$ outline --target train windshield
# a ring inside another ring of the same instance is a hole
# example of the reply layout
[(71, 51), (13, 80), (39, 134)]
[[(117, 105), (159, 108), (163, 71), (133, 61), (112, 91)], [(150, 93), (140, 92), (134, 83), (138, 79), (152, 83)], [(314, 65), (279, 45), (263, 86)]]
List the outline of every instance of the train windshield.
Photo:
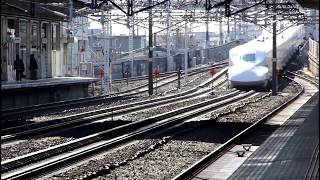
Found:
[(241, 59), (244, 61), (249, 62), (254, 62), (255, 60), (255, 54), (246, 54), (242, 55)]

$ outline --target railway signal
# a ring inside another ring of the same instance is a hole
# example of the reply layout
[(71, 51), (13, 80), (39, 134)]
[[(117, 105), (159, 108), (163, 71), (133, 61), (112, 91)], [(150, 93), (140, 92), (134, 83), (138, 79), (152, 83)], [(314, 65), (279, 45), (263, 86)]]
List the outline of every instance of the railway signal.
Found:
[(177, 68), (178, 82), (178, 89), (180, 89), (180, 85), (181, 73), (180, 67)]
[[(98, 74), (101, 79), (101, 85), (105, 84), (104, 83), (105, 71), (102, 69), (100, 69), (98, 73)], [(101, 93), (102, 95), (104, 91), (103, 90), (103, 85), (101, 89)]]
[(160, 76), (160, 71), (156, 70), (155, 72), (154, 70), (153, 77), (159, 78)]
[(129, 73), (130, 75), (129, 71), (126, 70), (124, 73), (124, 77), (126, 78), (127, 85), (128, 87), (129, 77)]
[(126, 65), (126, 69), (124, 73), (123, 74), (124, 78), (126, 78), (127, 85), (128, 87), (129, 77), (130, 73), (128, 69), (130, 68), (127, 66)]
[(103, 69), (100, 69), (99, 73), (97, 74), (101, 77), (99, 78), (103, 78), (105, 75), (105, 73)]
[(159, 66), (157, 71), (156, 69), (153, 73), (153, 77), (157, 80), (155, 81), (156, 87), (156, 95), (157, 93), (157, 83), (158, 79), (160, 76)]
[[(211, 70), (210, 68), (210, 73), (212, 77), (216, 74), (216, 72), (214, 68), (212, 68)], [(212, 90), (213, 88), (213, 80), (212, 82)]]
[(212, 68), (211, 70), (210, 68), (210, 72), (211, 76), (214, 76), (216, 72), (214, 68)]

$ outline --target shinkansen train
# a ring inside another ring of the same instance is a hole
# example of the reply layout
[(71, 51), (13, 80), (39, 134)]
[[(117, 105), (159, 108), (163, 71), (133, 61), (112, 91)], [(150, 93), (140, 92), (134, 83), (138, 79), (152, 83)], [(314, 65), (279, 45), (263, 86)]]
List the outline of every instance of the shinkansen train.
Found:
[[(228, 81), (230, 87), (245, 86), (256, 86), (268, 88), (272, 77), (272, 34), (264, 30), (261, 35), (257, 38), (244, 44), (231, 49), (230, 49), (229, 54), (229, 58)], [(304, 42), (304, 38), (305, 34), (303, 25), (290, 27), (286, 30), (278, 35), (277, 36), (277, 70), (281, 71), (288, 62), (291, 57), (297, 52), (298, 46)]]

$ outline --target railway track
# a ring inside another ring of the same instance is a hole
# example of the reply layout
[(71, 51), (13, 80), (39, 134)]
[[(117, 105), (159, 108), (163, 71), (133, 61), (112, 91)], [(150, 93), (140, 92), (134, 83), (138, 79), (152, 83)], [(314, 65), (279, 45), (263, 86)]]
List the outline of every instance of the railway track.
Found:
[[(132, 123), (100, 133), (95, 134), (95, 137), (90, 136), (95, 139), (87, 139), (90, 142), (80, 142), (80, 140), (73, 142), (69, 142), (70, 144), (75, 143), (80, 143), (70, 147), (58, 147), (62, 149), (59, 149), (50, 148), (50, 150), (45, 150), (9, 160), (2, 163), (2, 177), (5, 179), (25, 178), (34, 176), (44, 172), (50, 171), (63, 164), (70, 163), (89, 156), (99, 152), (116, 146), (120, 143), (124, 143), (134, 138), (151, 132), (153, 133), (157, 130), (163, 129), (174, 126), (184, 122), (186, 119), (194, 117), (207, 111), (239, 101), (241, 99), (250, 97), (257, 93), (252, 92), (242, 93), (235, 91), (233, 96), (227, 95), (193, 105), (192, 106), (198, 106), (201, 104), (203, 105), (194, 109), (189, 109), (191, 106), (187, 106), (184, 113), (180, 110), (182, 109), (176, 110), (178, 114), (168, 117), (164, 114), (163, 120), (156, 120), (153, 121), (149, 119), (150, 124), (142, 121)], [(253, 130), (258, 123), (263, 121), (261, 118), (260, 120), (236, 136), (219, 147), (219, 149), (213, 152), (217, 153), (221, 152), (225, 148), (237, 139)], [(102, 174), (108, 174), (114, 165), (100, 169), (93, 173), (86, 175), (84, 179), (88, 178), (89, 179), (96, 177)], [(137, 153), (133, 159), (138, 158), (144, 155), (144, 153), (148, 153), (149, 149), (144, 152)], [(298, 95), (290, 99), (286, 104), (290, 102), (303, 92), (303, 90), (301, 90)], [(128, 161), (124, 161), (116, 165), (120, 166), (125, 165)], [(114, 138), (106, 139), (111, 137), (109, 133), (114, 134)], [(285, 104), (275, 110), (279, 110), (285, 106)], [(270, 113), (263, 118), (273, 115)], [(223, 100), (226, 96), (231, 96)], [(168, 141), (168, 139), (163, 139), (163, 141)], [(130, 125), (135, 123), (134, 127)], [(158, 118), (159, 116), (150, 118)], [(85, 139), (89, 137), (81, 138), (81, 139)], [(155, 121), (158, 123), (153, 123)]]
[[(133, 174), (136, 175), (136, 169), (142, 167), (131, 167), (140, 163), (135, 161), (144, 161), (148, 155), (153, 152), (160, 151), (164, 150), (162, 146), (172, 140), (175, 139), (170, 136), (163, 136), (158, 142), (140, 151), (136, 151), (137, 153), (124, 160), (122, 158), (118, 158), (122, 160), (110, 163), (108, 155), (104, 158), (106, 158), (103, 169), (100, 165), (94, 166), (96, 163), (88, 163), (94, 167), (89, 169), (88, 171), (83, 171), (83, 174), (79, 176), (76, 175), (68, 176), (70, 172), (58, 174), (54, 174), (53, 178), (54, 177), (73, 177), (70, 179), (91, 179), (95, 178), (99, 176), (107, 177), (107, 179), (117, 177), (115, 173), (122, 173), (121, 169), (128, 169), (128, 171), (134, 171)], [(230, 113), (231, 115), (234, 111), (232, 107), (229, 111), (224, 111), (216, 116), (227, 114)], [(127, 176), (119, 176), (120, 179), (126, 177), (126, 179), (132, 179)], [(76, 169), (80, 168), (83, 164), (76, 167), (71, 169)], [(268, 93), (267, 95), (260, 98), (261, 99), (265, 97), (270, 95), (272, 93)], [(117, 154), (110, 154), (110, 156), (116, 155), (117, 158)], [(138, 179), (142, 177), (137, 174)], [(147, 139), (149, 138), (144, 136), (143, 139)], [(287, 90), (283, 93), (287, 95)], [(260, 100), (258, 99), (250, 102), (258, 101)], [(147, 169), (146, 172), (141, 172), (146, 175)], [(173, 126), (180, 126), (177, 124)], [(173, 124), (169, 127), (172, 128)], [(88, 165), (89, 164), (84, 164), (84, 166)], [(126, 154), (126, 150), (125, 152), (122, 154)], [(167, 158), (166, 156), (161, 158)], [(255, 92), (252, 96), (256, 94)], [(192, 125), (191, 129), (194, 127)], [(182, 150), (183, 152), (183, 148), (181, 146)], [(45, 177), (50, 177), (49, 175)], [(149, 177), (154, 177), (153, 175)], [(165, 177), (164, 175), (160, 177)], [(124, 150), (120, 149), (119, 151)], [(247, 103), (246, 101), (244, 105)], [(179, 123), (181, 124), (185, 122)], [(170, 148), (170, 152), (172, 152), (171, 150)], [(171, 158), (173, 157), (175, 156), (171, 156)], [(145, 165), (145, 163), (142, 164)], [(140, 139), (142, 138), (137, 138)], [(194, 152), (197, 153), (199, 152)], [(142, 170), (143, 171), (143, 167)]]
[[(134, 141), (134, 145), (130, 145), (127, 147), (117, 148), (116, 152), (106, 153), (100, 158), (94, 158), (95, 156), (68, 170), (58, 173), (51, 173), (45, 177), (64, 177), (74, 179), (91, 179), (100, 176), (98, 179), (128, 179), (168, 179), (173, 177), (185, 168), (207, 154), (219, 145), (229, 139), (226, 138), (218, 138), (222, 136), (230, 137), (230, 133), (235, 125), (239, 130), (248, 127), (248, 123), (228, 123), (228, 120), (238, 111), (240, 112), (247, 111), (247, 106), (255, 107), (263, 101), (267, 102), (280, 96), (270, 98), (270, 93), (262, 92), (257, 95), (237, 103), (211, 112), (205, 116), (195, 117), (183, 125), (176, 125), (177, 128), (172, 127), (171, 132), (153, 136), (142, 137)], [(242, 115), (246, 120), (245, 121), (251, 124), (257, 120), (250, 117), (249, 112)], [(131, 162), (131, 158), (135, 156), (135, 152), (140, 152), (144, 153), (141, 157)], [(111, 167), (108, 173), (102, 172), (98, 169), (105, 165)], [(261, 108), (269, 111), (282, 102), (278, 101), (275, 106), (271, 104), (271, 108)], [(149, 153), (149, 148), (156, 146), (158, 147)], [(252, 115), (259, 117), (259, 111), (257, 115)], [(127, 164), (121, 163), (126, 161)], [(169, 139), (168, 142), (164, 140)], [(134, 149), (133, 151), (129, 149)]]
[[(304, 89), (305, 83), (304, 85), (297, 81), (291, 78), (292, 77), (285, 77), (291, 80), (300, 87), (300, 91), (298, 93), (283, 104), (267, 114), (245, 129), (224, 143), (217, 148), (209, 154), (198, 161), (173, 178), (175, 180), (181, 180), (192, 179), (199, 173), (203, 170), (213, 162), (219, 157), (225, 153), (226, 153), (228, 149), (232, 148), (235, 144), (245, 137), (246, 137), (253, 132), (262, 124), (268, 119), (281, 110), (287, 106), (305, 92), (305, 87)], [(305, 78), (307, 77), (299, 76), (298, 74), (288, 71), (287, 73), (291, 75), (293, 75), (310, 83), (315, 84), (318, 88), (318, 84), (316, 83), (311, 79)]]
[[(38, 112), (42, 111), (46, 111), (54, 109), (56, 110), (67, 107), (73, 107), (80, 106), (84, 104), (97, 103), (112, 101), (124, 100), (130, 98), (135, 98), (138, 94), (142, 94), (148, 92), (147, 86), (149, 85), (145, 84), (125, 91), (106, 95), (78, 99), (74, 100), (62, 101), (52, 103), (29, 106), (21, 108), (5, 109), (1, 110), (2, 115), (2, 121), (15, 119), (25, 115), (29, 115)], [(223, 62), (215, 64), (208, 67), (204, 67), (193, 69), (189, 74), (190, 76), (199, 73), (207, 71), (213, 67), (217, 68), (221, 68), (227, 65), (227, 62)], [(158, 80), (158, 84), (157, 88), (159, 88), (175, 81), (177, 81), (176, 74), (169, 75)]]
[[(133, 77), (129, 77), (128, 81), (129, 80), (130, 81), (134, 81), (147, 80), (149, 78), (148, 75), (144, 75), (144, 76)], [(168, 72), (160, 73), (160, 77), (164, 77), (172, 75), (176, 75), (178, 73), (175, 71), (172, 71)], [(120, 79), (116, 79), (111, 82), (115, 83), (122, 83), (127, 81), (127, 78), (122, 78)], [(201, 67), (197, 67), (192, 70), (202, 70), (200, 69), (205, 68), (207, 67), (199, 66)], [(222, 64), (224, 63), (223, 61)], [(213, 65), (215, 64), (210, 64)]]
[(187, 98), (193, 98), (212, 91), (210, 88), (202, 89), (215, 81), (219, 81), (214, 86), (219, 86), (227, 80), (223, 76), (226, 72), (228, 68), (224, 68), (212, 78), (204, 82), (198, 86), (191, 89), (187, 91), (173, 95), (147, 100), (126, 104), (108, 108), (86, 112), (74, 115), (64, 117), (48, 121), (29, 124), (3, 129), (1, 131), (1, 137), (2, 143), (19, 138), (20, 137), (24, 137), (41, 132), (46, 132), (63, 128), (64, 127), (69, 127), (82, 126), (85, 124), (89, 125), (95, 121), (131, 112), (141, 110), (147, 108), (154, 107), (175, 102), (183, 100)]
[[(247, 97), (255, 93), (252, 91), (244, 93), (240, 93), (240, 91), (236, 91), (226, 95), (189, 106), (165, 113), (139, 121), (118, 127), (113, 129), (98, 133), (73, 141), (33, 153), (29, 154), (2, 162), (2, 178), (5, 179), (18, 178), (26, 177), (33, 173), (38, 173), (43, 170), (48, 168), (50, 169), (52, 165), (58, 165), (61, 163), (65, 163), (68, 161), (78, 159), (83, 156), (86, 156), (99, 150), (114, 146), (121, 142), (127, 141), (132, 138), (139, 135), (154, 131), (157, 129), (162, 129), (184, 121), (186, 119), (208, 111), (231, 103)], [(112, 135), (116, 136), (112, 139), (106, 139), (106, 137), (110, 138)], [(26, 166), (32, 163), (39, 162), (38, 161), (42, 162)], [(56, 158), (48, 158), (54, 156)]]
[(302, 75), (297, 72), (287, 71), (285, 72), (288, 74), (294, 76), (309, 82), (319, 87), (318, 79), (311, 77), (310, 76), (305, 74), (306, 75)]
[[(69, 147), (61, 147), (55, 150), (51, 149), (49, 151), (45, 150), (23, 156), (5, 161), (2, 165), (2, 176), (5, 179), (11, 179), (32, 177), (41, 173), (53, 170), (55, 168), (60, 166), (60, 165), (73, 162), (99, 152), (103, 149), (105, 150), (126, 142), (136, 137), (158, 130), (179, 125), (177, 124), (182, 123), (187, 119), (219, 107), (236, 102), (241, 99), (239, 96), (243, 96), (243, 98), (254, 96), (255, 92), (240, 93), (239, 91), (235, 91), (238, 95), (229, 97), (232, 99), (219, 99), (219, 97), (205, 102), (211, 102), (206, 105), (201, 103), (195, 104), (197, 105), (202, 104), (203, 105), (194, 109), (189, 109), (184, 112), (179, 110), (176, 110), (178, 114), (158, 119), (156, 124), (152, 122), (148, 123), (139, 121), (139, 122), (132, 123), (106, 131), (103, 134), (97, 133), (98, 135), (92, 139), (86, 139), (90, 142), (76, 142), (80, 144), (74, 144)], [(285, 106), (299, 96), (303, 92), (303, 88), (299, 93), (287, 102), (252, 125), (222, 145), (215, 151), (216, 155), (223, 151), (223, 148), (227, 148), (231, 144), (252, 131), (259, 123), (265, 121), (262, 119), (272, 116), (272, 114)], [(91, 173), (84, 178), (90, 179), (109, 172), (112, 167), (107, 167), (104, 169), (98, 169), (95, 173)], [(141, 152), (137, 154), (136, 158), (138, 158), (149, 152)], [(124, 165), (128, 162), (125, 161), (118, 164), (119, 166)], [(178, 179), (182, 177), (178, 176), (175, 178)], [(297, 83), (300, 87), (302, 87), (301, 84)], [(135, 124), (134, 127), (129, 124)], [(216, 100), (217, 104), (212, 101)], [(168, 139), (164, 140), (162, 141), (168, 141)], [(191, 173), (194, 174), (195, 170)]]

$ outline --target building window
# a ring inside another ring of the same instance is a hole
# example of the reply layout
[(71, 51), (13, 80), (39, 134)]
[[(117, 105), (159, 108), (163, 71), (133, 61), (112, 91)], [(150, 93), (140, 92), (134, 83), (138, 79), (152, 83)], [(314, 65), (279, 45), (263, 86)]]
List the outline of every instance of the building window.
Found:
[(52, 39), (52, 50), (57, 50), (58, 48), (58, 25), (56, 24), (52, 24), (52, 37), (51, 35)]
[(8, 22), (8, 29), (15, 29), (15, 20), (13, 19), (8, 19), (7, 24)]
[(27, 21), (23, 20), (20, 20), (19, 27), (19, 36), (21, 39), (20, 47), (26, 48), (27, 34)]
[(36, 22), (32, 22), (31, 33), (31, 48), (34, 50), (36, 50), (38, 46), (38, 23)]
[(19, 55), (20, 57), (23, 61), (26, 66), (27, 62), (27, 52), (26, 48), (27, 42), (27, 21), (25, 20), (20, 20), (19, 23), (19, 33), (20, 41), (19, 45), (20, 43)]
[(42, 25), (41, 30), (42, 28), (41, 33), (41, 38), (47, 38), (47, 23), (42, 23)]

